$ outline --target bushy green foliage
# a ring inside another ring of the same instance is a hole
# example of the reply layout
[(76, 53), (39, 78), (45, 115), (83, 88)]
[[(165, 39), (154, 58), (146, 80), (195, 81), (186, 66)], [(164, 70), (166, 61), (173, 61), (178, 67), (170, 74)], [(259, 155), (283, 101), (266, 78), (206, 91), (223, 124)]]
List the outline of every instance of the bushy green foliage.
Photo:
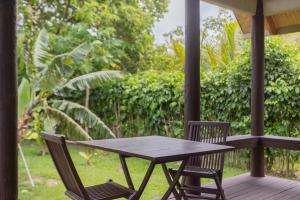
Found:
[[(38, 139), (39, 134), (44, 130), (49, 131), (56, 131), (61, 130), (64, 135), (70, 136), (79, 139), (82, 137), (86, 139), (92, 139), (87, 131), (93, 128), (108, 133), (111, 137), (115, 137), (112, 131), (102, 122), (100, 118), (88, 109), (89, 90), (98, 85), (113, 79), (121, 78), (122, 74), (118, 71), (100, 71), (83, 75), (72, 79), (70, 77), (75, 73), (74, 66), (78, 65), (81, 61), (85, 60), (91, 49), (91, 45), (84, 43), (70, 51), (63, 54), (57, 55), (51, 53), (49, 45), (49, 34), (44, 28), (39, 34), (34, 46), (33, 57), (34, 65), (31, 67), (26, 66), (26, 71), (30, 71), (28, 80), (24, 78), (18, 88), (18, 127), (19, 143), (24, 139)], [(67, 89), (73, 91), (86, 91), (86, 96), (87, 102), (84, 106), (77, 103), (64, 100), (58, 100), (54, 98), (58, 96), (62, 99), (66, 94), (64, 94)]]
[[(300, 107), (299, 89), (300, 81), (300, 70), (298, 66), (299, 49), (277, 38), (271, 38), (266, 41), (265, 78), (265, 134), (296, 137), (300, 137), (299, 127), (300, 115), (299, 111)], [(207, 75), (205, 80), (202, 81), (202, 113), (204, 119), (213, 120), (223, 120), (231, 122), (234, 134), (250, 134), (250, 120), (251, 76), (251, 66), (250, 61), (251, 55), (249, 42), (247, 43), (241, 56), (235, 60), (231, 69), (227, 71), (214, 74)], [(268, 170), (275, 170), (290, 175), (296, 161), (300, 158), (299, 153), (291, 151), (287, 151), (267, 149), (267, 166)], [(281, 163), (281, 166), (275, 166), (275, 163)]]
[(37, 0), (19, 0), (18, 12), (19, 14), (19, 23), (23, 26), (17, 31), (24, 36), (18, 39), (23, 48), (20, 48), (19, 63), (25, 62), (27, 65), (30, 64), (30, 56), (33, 44), (38, 32), (44, 27), (52, 34), (56, 36), (52, 39), (53, 53), (56, 54), (67, 52), (82, 43), (97, 41), (96, 46), (86, 64), (84, 64), (76, 75), (107, 69), (115, 69), (133, 72), (151, 65), (151, 58), (155, 48), (153, 44), (154, 38), (152, 32), (152, 28), (155, 22), (163, 16), (167, 9), (168, 4), (168, 0), (153, 1), (151, 0), (139, 0), (121, 1), (103, 0), (99, 1), (91, 0), (63, 0), (58, 3), (57, 1), (45, 0), (35, 1)]
[(180, 72), (175, 72), (171, 73), (167, 72), (148, 71), (135, 74), (136, 75), (128, 75), (121, 81), (113, 82), (109, 84), (105, 84), (96, 90), (95, 89), (91, 95), (91, 108), (108, 123), (110, 123), (112, 130), (120, 137), (126, 136), (149, 135), (154, 134), (174, 136), (178, 136), (182, 135), (183, 99), (183, 90), (182, 86), (183, 80), (183, 74)]
[[(300, 113), (296, 111), (300, 109), (299, 86), (299, 80), (300, 71), (297, 65), (298, 63), (297, 58), (299, 55), (299, 49), (292, 45), (288, 44), (277, 38), (273, 38), (266, 41), (265, 80), (265, 133), (268, 134), (290, 136), (287, 134), (297, 131), (297, 125), (300, 119)], [(207, 75), (202, 82), (202, 108), (203, 118), (210, 119), (227, 120), (233, 122), (232, 126), (237, 133), (250, 134), (250, 111), (251, 75), (250, 52), (249, 43), (247, 43), (244, 48), (242, 55), (238, 58), (229, 70)]]
[[(182, 120), (183, 100), (183, 73), (179, 71), (173, 72), (169, 72), (147, 71), (131, 75), (127, 75), (124, 80), (104, 85), (92, 94), (93, 105), (95, 109), (99, 109), (98, 114), (105, 117), (110, 116), (115, 119), (116, 115), (111, 115), (111, 111), (118, 111), (120, 120), (127, 119), (130, 115), (137, 116), (141, 119), (146, 117), (153, 118), (153, 121), (148, 121), (153, 130), (163, 130), (165, 116), (168, 115), (177, 121)], [(287, 135), (297, 131), (297, 125), (300, 119), (299, 107), (300, 79), (300, 70), (297, 66), (298, 61), (299, 51), (295, 46), (288, 44), (277, 38), (266, 40), (266, 70), (265, 74), (266, 78), (265, 87), (265, 116), (266, 134)], [(203, 120), (222, 120), (232, 122), (234, 133), (243, 134), (250, 134), (250, 103), (251, 85), (250, 42), (245, 42), (242, 53), (236, 60), (226, 71), (222, 70), (210, 72), (202, 76), (201, 85), (201, 108)], [(160, 121), (158, 124), (154, 121)]]

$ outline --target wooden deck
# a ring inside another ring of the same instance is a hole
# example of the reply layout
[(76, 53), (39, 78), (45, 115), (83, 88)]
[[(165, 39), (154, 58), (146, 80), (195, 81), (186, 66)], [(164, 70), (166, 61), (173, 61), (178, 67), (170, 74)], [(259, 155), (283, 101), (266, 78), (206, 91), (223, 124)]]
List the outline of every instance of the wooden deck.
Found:
[[(248, 173), (242, 175), (230, 178), (224, 180), (223, 185), (225, 192), (227, 200), (300, 200), (300, 181), (296, 181), (280, 178), (268, 176), (263, 178), (257, 178), (251, 177)], [(170, 200), (174, 200), (174, 198), (170, 198)]]

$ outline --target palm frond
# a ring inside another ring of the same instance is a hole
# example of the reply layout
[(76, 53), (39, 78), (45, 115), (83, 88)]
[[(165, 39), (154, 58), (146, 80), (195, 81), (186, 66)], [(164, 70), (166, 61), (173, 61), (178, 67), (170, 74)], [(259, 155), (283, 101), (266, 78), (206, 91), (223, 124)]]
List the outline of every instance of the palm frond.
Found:
[(18, 117), (19, 119), (23, 117), (26, 111), (30, 106), (31, 100), (31, 90), (29, 81), (27, 79), (23, 78), (18, 88)]
[(115, 138), (116, 137), (115, 135), (107, 125), (96, 115), (87, 108), (79, 104), (72, 102), (64, 100), (54, 100), (56, 101), (52, 101), (52, 107), (61, 111), (67, 114), (72, 117), (81, 124), (89, 127), (90, 128), (98, 128), (96, 129), (102, 128), (111, 135), (111, 136)]
[(121, 78), (122, 76), (121, 72), (117, 71), (99, 71), (97, 72), (91, 73), (74, 78), (67, 82), (61, 89), (68, 88), (66, 89), (74, 90), (78, 90), (82, 91), (86, 89), (87, 88), (93, 88), (98, 86), (102, 84), (103, 82), (118, 78)]
[(42, 69), (47, 66), (47, 62), (52, 56), (49, 52), (49, 40), (48, 31), (47, 33), (46, 29), (42, 29), (39, 34), (34, 45), (33, 52), (33, 60), (34, 64), (38, 69)]
[(66, 82), (67, 78), (71, 76), (73, 74), (73, 70), (71, 66), (67, 65), (64, 65), (62, 56), (55, 56), (47, 66), (40, 72), (39, 77), (39, 81), (38, 86), (40, 89), (52, 92), (55, 88), (58, 88)]
[(49, 107), (47, 107), (45, 108), (46, 112), (50, 118), (54, 119), (59, 122), (64, 124), (64, 125), (68, 127), (70, 133), (75, 133), (79, 134), (85, 138), (86, 139), (90, 140), (92, 139), (90, 136), (78, 123), (65, 113), (58, 109)]
[(184, 64), (185, 58), (185, 50), (183, 44), (181, 42), (177, 41), (174, 40), (172, 43), (172, 47), (175, 54), (181, 64)]
[(236, 49), (236, 40), (235, 42), (236, 34), (236, 30), (238, 26), (238, 22), (230, 23), (227, 22), (224, 29), (226, 37), (226, 42), (228, 47), (228, 51), (230, 59), (231, 60), (235, 59), (234, 58), (234, 56)]
[(41, 72), (40, 75), (40, 81), (39, 86), (43, 89), (51, 92), (65, 84), (66, 80), (73, 74), (74, 70), (73, 66), (79, 62), (80, 61), (84, 60), (88, 54), (90, 50), (90, 45), (89, 45), (85, 43), (80, 45), (70, 52), (55, 56)]
[(75, 62), (81, 62), (79, 61), (84, 60), (89, 53), (91, 49), (91, 45), (87, 43), (84, 43), (80, 45), (74, 49), (70, 52), (66, 54), (67, 56), (72, 58)]

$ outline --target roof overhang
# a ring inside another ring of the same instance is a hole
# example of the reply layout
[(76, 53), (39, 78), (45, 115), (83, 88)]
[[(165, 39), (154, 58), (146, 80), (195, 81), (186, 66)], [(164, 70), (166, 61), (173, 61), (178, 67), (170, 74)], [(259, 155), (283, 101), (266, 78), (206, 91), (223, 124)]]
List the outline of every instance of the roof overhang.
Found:
[[(300, 0), (264, 0), (264, 11), (266, 27), (266, 35), (273, 35), (291, 33), (300, 31)], [(229, 9), (233, 11), (242, 30), (244, 34), (249, 34), (251, 31), (251, 18), (256, 12), (256, 8), (257, 0), (203, 0), (203, 1), (225, 8)]]

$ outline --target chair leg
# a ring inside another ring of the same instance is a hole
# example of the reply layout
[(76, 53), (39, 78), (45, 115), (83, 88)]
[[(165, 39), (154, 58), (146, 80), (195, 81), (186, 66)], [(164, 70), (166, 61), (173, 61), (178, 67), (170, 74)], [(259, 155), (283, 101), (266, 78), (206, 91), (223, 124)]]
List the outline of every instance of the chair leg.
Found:
[[(185, 194), (184, 190), (183, 190), (180, 188), (182, 184), (183, 185), (184, 185), (186, 178), (187, 177), (183, 176), (181, 182), (181, 184), (180, 184), (178, 180), (176, 184), (176, 185), (179, 191), (178, 193), (181, 200), (182, 197), (183, 199), (184, 200), (188, 200), (187, 196)], [(170, 174), (172, 178), (173, 180), (175, 176), (175, 174), (170, 172)]]
[(176, 186), (178, 182), (181, 177), (183, 171), (187, 162), (187, 158), (186, 160), (183, 160), (175, 176), (174, 176), (172, 184), (170, 184), (169, 188), (162, 198), (160, 199), (163, 200), (167, 200), (172, 192)]
[(183, 176), (182, 179), (181, 184), (180, 186), (180, 182), (179, 184), (178, 182), (179, 186), (179, 193), (180, 197), (183, 197), (183, 200), (188, 200), (188, 197), (186, 195), (184, 190), (180, 189), (180, 187), (181, 185), (183, 186), (185, 184), (186, 180), (186, 176)]
[[(202, 185), (201, 181), (201, 177), (199, 177), (199, 187), (203, 186)], [(200, 191), (199, 193), (200, 197), (202, 194)]]
[(216, 174), (215, 173), (214, 178), (215, 182), (218, 190), (219, 190), (220, 193), (221, 194), (216, 196), (216, 199), (219, 199), (219, 196), (221, 196), (221, 198), (222, 200), (226, 200), (226, 199), (223, 188), (222, 187), (220, 179), (218, 175)]
[[(169, 185), (171, 185), (174, 178), (172, 174), (170, 173), (169, 172), (167, 167), (165, 163), (161, 164), (162, 168), (167, 180)], [(174, 190), (172, 192), (176, 200), (181, 200), (181, 196), (180, 195), (176, 190), (176, 188), (174, 188)], [(179, 184), (178, 180), (176, 183), (176, 186), (180, 185)]]

